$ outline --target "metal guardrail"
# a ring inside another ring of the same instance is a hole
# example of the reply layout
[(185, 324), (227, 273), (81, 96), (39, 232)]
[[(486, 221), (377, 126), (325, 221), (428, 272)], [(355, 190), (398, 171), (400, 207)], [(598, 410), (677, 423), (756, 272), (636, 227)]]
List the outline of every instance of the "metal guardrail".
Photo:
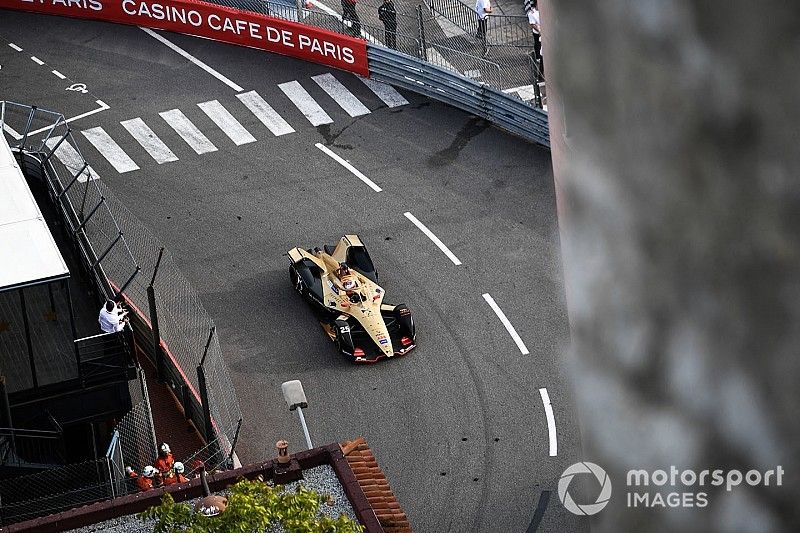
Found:
[(549, 148), (550, 147), (548, 121), (546, 113), (483, 83), (465, 78), (446, 69), (435, 66), (420, 60), (384, 47), (369, 44), (367, 49), (370, 68), (371, 78), (410, 90), (451, 105), (492, 122), (503, 129)]

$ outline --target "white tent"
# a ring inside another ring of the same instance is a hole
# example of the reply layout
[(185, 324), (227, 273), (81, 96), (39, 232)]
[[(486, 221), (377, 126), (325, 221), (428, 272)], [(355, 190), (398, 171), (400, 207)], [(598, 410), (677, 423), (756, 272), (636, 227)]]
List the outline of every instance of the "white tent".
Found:
[(68, 277), (69, 271), (49, 229), (4, 136), (0, 132), (0, 194), (0, 292), (16, 288)]

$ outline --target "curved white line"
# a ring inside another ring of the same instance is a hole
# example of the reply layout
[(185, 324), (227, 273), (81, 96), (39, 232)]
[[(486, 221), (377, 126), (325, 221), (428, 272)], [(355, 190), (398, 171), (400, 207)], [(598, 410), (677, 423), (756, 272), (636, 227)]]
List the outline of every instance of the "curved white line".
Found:
[(540, 388), (539, 391), (544, 407), (548, 426), (549, 442), (549, 455), (553, 457), (557, 456), (557, 440), (555, 420), (548, 393), (546, 388)]
[(519, 335), (504, 313), (495, 302), (491, 295), (487, 293), (482, 295), (484, 299), (490, 306), (498, 317), (516, 344), (518, 348), (523, 355), (528, 355), (529, 351)]

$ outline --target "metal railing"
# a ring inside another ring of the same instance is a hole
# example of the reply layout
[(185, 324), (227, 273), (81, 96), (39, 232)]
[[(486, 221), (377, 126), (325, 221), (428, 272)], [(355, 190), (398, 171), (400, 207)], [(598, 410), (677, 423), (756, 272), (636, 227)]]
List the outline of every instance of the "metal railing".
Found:
[(73, 508), (85, 504), (115, 497), (115, 484), (111, 481), (109, 461), (104, 457), (99, 459), (49, 469), (33, 474), (0, 480), (0, 519), (4, 525)]
[(371, 78), (414, 91), (444, 102), (492, 122), (503, 129), (549, 148), (549, 132), (546, 113), (485, 84), (465, 78), (445, 69), (424, 63), (419, 60), (386, 48), (369, 45), (368, 50), (371, 74)]
[(66, 455), (65, 451), (62, 431), (50, 430), (41, 430), (10, 428), (0, 428), (0, 466), (43, 468), (53, 465), (59, 465), (64, 463)]
[[(501, 90), (511, 90), (506, 98), (522, 98), (516, 88), (532, 86), (535, 82), (530, 67), (528, 55), (534, 48), (533, 36), (526, 17), (498, 15), (488, 16), (486, 38), (476, 37), (477, 17), (473, 7), (458, 0), (425, 0), (413, 10), (403, 11), (403, 5), (396, 5), (397, 28), (389, 33), (378, 16), (379, 0), (361, 0), (355, 5), (357, 23), (351, 13), (345, 16), (338, 2), (311, 0), (279, 2), (267, 0), (210, 0), (216, 4), (254, 12), (325, 29), (346, 35), (361, 37), (369, 43), (394, 49), (433, 65), (441, 67)], [(448, 21), (450, 29), (445, 30), (446, 23), (438, 24), (436, 18)]]

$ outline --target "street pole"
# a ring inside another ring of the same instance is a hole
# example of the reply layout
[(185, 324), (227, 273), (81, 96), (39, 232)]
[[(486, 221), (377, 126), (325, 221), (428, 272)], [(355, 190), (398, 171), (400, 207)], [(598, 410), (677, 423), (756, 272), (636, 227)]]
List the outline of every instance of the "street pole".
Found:
[(299, 407), (295, 410), (297, 411), (307, 444), (308, 449), (312, 449), (313, 445), (310, 436), (305, 420), (303, 413), (302, 408)]

